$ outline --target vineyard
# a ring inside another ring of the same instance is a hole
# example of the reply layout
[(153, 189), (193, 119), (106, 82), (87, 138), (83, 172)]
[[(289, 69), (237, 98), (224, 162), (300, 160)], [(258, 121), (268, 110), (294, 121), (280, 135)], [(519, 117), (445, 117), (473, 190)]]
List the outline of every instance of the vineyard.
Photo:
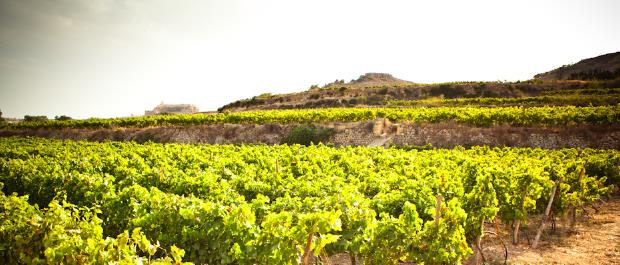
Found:
[(416, 100), (391, 100), (386, 102), (386, 106), (401, 107), (426, 107), (449, 106), (476, 106), (483, 107), (506, 106), (527, 106), (531, 107), (538, 106), (603, 106), (616, 105), (620, 103), (620, 95), (615, 94), (604, 95), (570, 94), (572, 95), (550, 95), (533, 97), (511, 98), (467, 98), (441, 99), (437, 98)]
[[(231, 123), (235, 124), (244, 123), (263, 124), (268, 123), (301, 123), (324, 122), (352, 122), (373, 120), (379, 118), (387, 118), (393, 121), (406, 121), (420, 123), (454, 122), (467, 124), (475, 126), (490, 126), (496, 124), (507, 124), (517, 126), (546, 125), (560, 125), (583, 124), (608, 125), (620, 122), (620, 105), (592, 106), (585, 107), (565, 106), (521, 107), (499, 107), (495, 108), (463, 107), (413, 108), (338, 108), (316, 109), (274, 110), (236, 112), (228, 112), (213, 114), (174, 115), (102, 119), (94, 118), (82, 120), (70, 120), (38, 121), (0, 124), (0, 129), (79, 128), (113, 128), (118, 127), (127, 128), (134, 127), (138, 128), (156, 126), (180, 126)], [(489, 102), (494, 99), (481, 99)]]
[[(259, 1), (0, 1), (0, 251), (0, 264), (69, 265), (384, 265), (620, 264), (620, 55), (618, 34), (608, 34), (620, 25), (620, 16), (613, 14), (620, 1), (551, 1), (529, 5), (513, 1), (446, 3), (427, 1), (286, 1), (267, 3)], [(537, 73), (552, 64), (558, 67)]]
[[(395, 264), (401, 261), (430, 264), (457, 264), (470, 256), (484, 239), (484, 224), (503, 222), (518, 242), (520, 224), (531, 214), (578, 215), (584, 207), (609, 194), (620, 182), (620, 152), (616, 150), (503, 148), (482, 147), (426, 150), (383, 148), (282, 145), (196, 145), (119, 142), (97, 142), (66, 141), (37, 138), (0, 138), (0, 259), (6, 263), (61, 263), (65, 264), (146, 262), (151, 263), (178, 263), (182, 260), (199, 264), (307, 264), (337, 253), (347, 253), (355, 264)], [(520, 124), (544, 123), (618, 123), (618, 106), (604, 107), (502, 108), (483, 110), (473, 108), (415, 109), (328, 110), (157, 117), (41, 124), (36, 126), (119, 126), (187, 122), (251, 122), (315, 120), (359, 120), (383, 115), (398, 120), (452, 120), (473, 121), (475, 116), (483, 125), (495, 120)]]

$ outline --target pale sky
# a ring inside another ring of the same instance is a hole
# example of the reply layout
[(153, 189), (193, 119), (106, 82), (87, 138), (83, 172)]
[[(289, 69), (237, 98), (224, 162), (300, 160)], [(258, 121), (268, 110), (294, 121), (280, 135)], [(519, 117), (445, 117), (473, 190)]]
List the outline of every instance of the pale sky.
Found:
[(351, 80), (366, 72), (387, 72), (398, 78), (415, 82), (527, 80), (535, 74), (586, 58), (620, 50), (620, 1), (614, 0), (461, 1), (376, 1), (214, 0), (0, 0), (0, 109), (6, 117), (22, 117), (26, 115), (67, 115), (77, 118), (141, 115), (161, 102), (196, 104), (202, 111), (213, 110), (227, 103), (265, 93), (286, 93), (306, 90), (313, 84), (323, 85), (336, 79)]

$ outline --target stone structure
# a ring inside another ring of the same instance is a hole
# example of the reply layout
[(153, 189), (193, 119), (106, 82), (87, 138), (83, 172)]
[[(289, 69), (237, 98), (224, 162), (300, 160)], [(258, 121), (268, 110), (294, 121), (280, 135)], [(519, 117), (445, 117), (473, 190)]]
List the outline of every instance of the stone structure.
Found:
[(145, 116), (148, 116), (164, 114), (193, 114), (199, 112), (199, 110), (195, 105), (189, 104), (164, 104), (163, 102), (158, 105), (151, 111), (146, 110), (145, 112)]
[[(446, 147), (483, 145), (500, 146), (555, 148), (578, 147), (620, 149), (620, 125), (581, 125), (516, 127), (505, 125), (496, 125), (488, 127), (477, 127), (454, 123), (430, 123), (422, 124), (406, 122), (397, 125), (385, 120), (348, 123), (319, 123), (315, 125), (334, 128), (337, 132), (327, 141), (335, 146), (366, 146), (376, 143), (372, 146), (401, 145), (414, 145), (421, 146), (429, 144), (435, 147)], [(100, 141), (110, 140), (143, 142), (150, 141), (166, 143), (174, 142), (185, 143), (235, 144), (250, 143), (278, 144), (297, 124), (217, 124), (212, 125), (178, 126), (139, 128), (94, 129), (40, 129), (34, 130), (0, 129), (0, 137), (15, 136), (33, 136), (66, 139)]]

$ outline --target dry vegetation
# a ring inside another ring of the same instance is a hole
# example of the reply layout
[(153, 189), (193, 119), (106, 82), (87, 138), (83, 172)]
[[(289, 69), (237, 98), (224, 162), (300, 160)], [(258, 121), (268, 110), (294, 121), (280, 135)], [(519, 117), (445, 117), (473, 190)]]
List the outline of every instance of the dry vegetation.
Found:
[(577, 63), (563, 66), (548, 72), (536, 75), (535, 78), (545, 80), (566, 80), (570, 79), (591, 80), (608, 80), (618, 78), (620, 77), (620, 52), (616, 52), (582, 60)]
[(248, 99), (236, 101), (221, 107), (218, 111), (236, 111), (274, 109), (294, 109), (340, 107), (383, 106), (394, 100), (415, 100), (435, 98), (453, 99), (458, 98), (514, 98), (540, 96), (550, 92), (588, 88), (609, 88), (620, 87), (620, 79), (603, 81), (552, 81), (532, 80), (520, 82), (459, 82), (435, 84), (403, 84), (398, 81), (394, 83), (385, 80), (383, 84), (374, 83), (370, 86), (363, 86), (355, 82), (341, 84), (337, 86), (331, 84), (323, 88), (314, 88), (303, 92), (277, 95), (265, 94)]
[(457, 82), (430, 84), (420, 84), (396, 78), (389, 74), (381, 73), (368, 73), (348, 82), (337, 80), (324, 86), (312, 85), (309, 90), (297, 93), (274, 95), (267, 93), (248, 99), (239, 100), (221, 107), (218, 111), (237, 111), (263, 109), (286, 109), (365, 106), (379, 106), (384, 105), (391, 100), (417, 100), (437, 97), (449, 99), (458, 98), (515, 98), (537, 96), (550, 92), (572, 89), (589, 88), (613, 88), (620, 87), (620, 51), (583, 60), (575, 64), (563, 66), (551, 71), (537, 75), (532, 80), (512, 82)]

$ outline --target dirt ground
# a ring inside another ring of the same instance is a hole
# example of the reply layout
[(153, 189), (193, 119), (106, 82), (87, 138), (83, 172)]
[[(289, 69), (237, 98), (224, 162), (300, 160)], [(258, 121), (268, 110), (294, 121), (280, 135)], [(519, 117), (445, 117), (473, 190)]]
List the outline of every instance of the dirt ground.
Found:
[[(620, 264), (620, 196), (616, 196), (605, 202), (599, 202), (595, 204), (596, 209), (588, 206), (585, 211), (577, 216), (577, 223), (573, 229), (570, 225), (570, 218), (555, 217), (555, 229), (552, 229), (552, 223), (548, 222), (536, 250), (530, 246), (535, 237), (536, 231), (540, 224), (540, 216), (532, 216), (527, 225), (523, 225), (519, 244), (513, 246), (511, 235), (508, 228), (500, 226), (501, 241), (495, 234), (487, 234), (482, 241), (482, 247), (486, 260), (485, 264), (504, 264), (505, 258), (505, 250), (501, 242), (505, 243), (508, 253), (506, 264)], [(348, 254), (339, 254), (329, 257), (329, 265), (351, 265)], [(475, 259), (472, 255), (464, 264), (469, 265), (476, 264)], [(493, 224), (487, 224), (486, 230), (495, 233), (496, 229)], [(483, 264), (480, 259), (478, 264)], [(403, 265), (412, 263), (400, 263)]]
[[(505, 231), (502, 236), (508, 249), (508, 264), (620, 264), (620, 197), (616, 196), (607, 202), (600, 202), (594, 205), (598, 211), (591, 207), (586, 208), (587, 213), (582, 213), (577, 219), (577, 223), (574, 229), (570, 228), (569, 218), (556, 218), (556, 230), (551, 230), (551, 223), (547, 226), (537, 249), (532, 249), (529, 243), (533, 242), (537, 229), (540, 224), (540, 217), (532, 219), (528, 225), (529, 229), (522, 233), (521, 242), (517, 245), (511, 244), (511, 238)], [(491, 236), (486, 239), (487, 244), (483, 246), (483, 252), (487, 256), (488, 264), (504, 264), (504, 251), (500, 243)], [(470, 259), (470, 264), (474, 264)]]

